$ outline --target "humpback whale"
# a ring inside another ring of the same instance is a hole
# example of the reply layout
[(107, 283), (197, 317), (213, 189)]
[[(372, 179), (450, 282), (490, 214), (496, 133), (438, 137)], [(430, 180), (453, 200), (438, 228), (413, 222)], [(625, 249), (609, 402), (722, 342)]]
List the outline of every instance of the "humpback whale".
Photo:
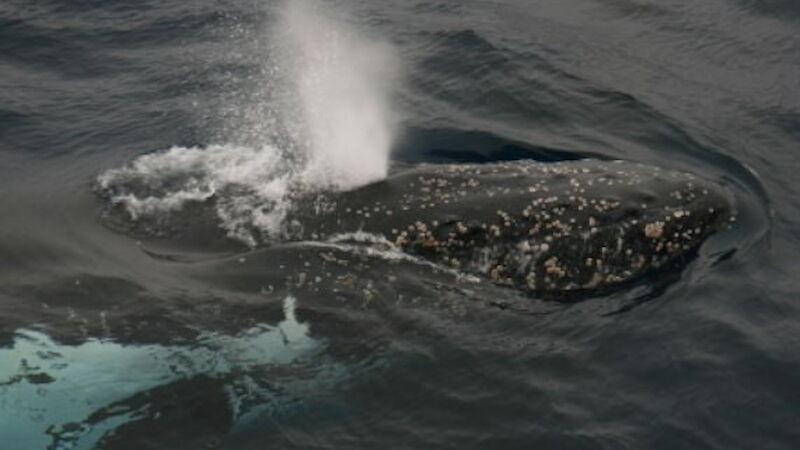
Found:
[[(337, 191), (298, 186), (290, 189), (280, 235), (269, 235), (265, 241), (330, 241), (355, 232), (391, 242), (398, 250), (463, 273), (484, 277), (498, 284), (538, 294), (549, 294), (611, 287), (640, 278), (656, 269), (684, 261), (710, 236), (727, 225), (733, 217), (732, 195), (724, 185), (690, 172), (666, 169), (635, 162), (584, 159), (555, 162), (523, 160), (488, 163), (424, 164), (395, 171), (386, 178), (351, 190)], [(213, 206), (215, 202), (231, 202), (225, 195), (236, 195), (236, 188), (202, 197), (167, 221), (158, 214), (153, 223), (138, 217), (139, 226), (112, 214), (109, 225), (129, 231), (141, 230), (179, 246), (186, 240), (191, 247), (222, 241), (207, 238), (221, 233)], [(164, 181), (149, 186), (147, 175), (132, 171), (103, 186), (113, 205), (122, 206), (131, 198), (143, 198), (143, 204)], [(162, 232), (166, 225), (178, 233)]]
[(324, 240), (341, 233), (363, 232), (385, 238), (406, 252), (467, 273), (485, 277), (498, 284), (540, 294), (587, 290), (613, 286), (640, 278), (653, 270), (678, 261), (695, 251), (707, 238), (733, 220), (731, 195), (724, 186), (694, 174), (632, 162), (589, 160), (548, 163), (521, 161), (472, 164), (424, 165), (401, 171), (383, 180), (349, 191), (298, 197), (287, 219), (290, 240)]

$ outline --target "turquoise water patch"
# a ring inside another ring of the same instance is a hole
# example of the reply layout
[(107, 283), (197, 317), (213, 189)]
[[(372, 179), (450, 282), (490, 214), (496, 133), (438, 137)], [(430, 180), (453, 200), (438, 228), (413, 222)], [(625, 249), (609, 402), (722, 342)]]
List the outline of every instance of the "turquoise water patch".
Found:
[(8, 450), (51, 449), (89, 449), (122, 425), (153, 415), (149, 402), (127, 401), (138, 395), (174, 383), (200, 376), (222, 380), (235, 425), (262, 406), (266, 397), (275, 397), (275, 390), (266, 388), (247, 374), (275, 367), (300, 367), (323, 348), (323, 343), (310, 337), (308, 324), (298, 322), (295, 316), (295, 298), (287, 297), (284, 301), (284, 320), (275, 325), (257, 325), (235, 336), (207, 333), (190, 345), (128, 345), (104, 339), (91, 339), (79, 345), (61, 345), (40, 331), (25, 329), (17, 331), (12, 347), (0, 350), (0, 434), (4, 439), (3, 448)]

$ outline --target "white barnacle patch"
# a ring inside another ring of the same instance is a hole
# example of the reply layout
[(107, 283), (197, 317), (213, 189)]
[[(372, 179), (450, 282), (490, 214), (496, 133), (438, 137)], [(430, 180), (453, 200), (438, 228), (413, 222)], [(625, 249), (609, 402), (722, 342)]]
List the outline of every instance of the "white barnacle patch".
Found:
[(495, 266), (490, 270), (489, 274), (493, 281), (497, 283), (509, 283), (510, 281), (505, 273), (506, 269), (504, 265), (500, 264)]
[(529, 289), (536, 289), (536, 277), (535, 272), (531, 271), (526, 274), (525, 281)]
[(664, 229), (664, 222), (657, 221), (652, 223), (646, 224), (644, 228), (644, 232), (645, 236), (652, 239), (656, 239), (662, 236)]
[(558, 265), (558, 258), (554, 256), (545, 261), (543, 265), (546, 273), (553, 276), (560, 278), (566, 275), (566, 270), (562, 267)]

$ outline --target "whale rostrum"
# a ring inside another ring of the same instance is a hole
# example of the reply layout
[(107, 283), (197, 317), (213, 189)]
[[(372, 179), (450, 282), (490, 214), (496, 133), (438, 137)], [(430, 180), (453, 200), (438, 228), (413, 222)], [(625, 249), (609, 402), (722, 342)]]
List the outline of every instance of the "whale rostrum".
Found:
[(382, 236), (403, 251), (464, 272), (486, 277), (499, 284), (537, 293), (549, 293), (606, 287), (633, 280), (695, 251), (710, 235), (726, 226), (733, 218), (731, 195), (724, 186), (691, 173), (622, 161), (583, 160), (553, 163), (522, 161), (475, 164), (424, 165), (404, 170), (385, 179), (350, 191), (298, 197), (287, 219), (290, 240), (324, 240), (341, 233), (361, 232)]

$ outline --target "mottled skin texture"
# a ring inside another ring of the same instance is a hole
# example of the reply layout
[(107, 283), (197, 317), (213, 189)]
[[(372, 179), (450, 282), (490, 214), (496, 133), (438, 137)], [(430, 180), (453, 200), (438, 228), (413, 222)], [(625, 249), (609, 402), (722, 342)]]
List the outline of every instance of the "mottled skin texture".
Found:
[(732, 218), (729, 196), (722, 186), (694, 175), (630, 162), (583, 160), (563, 163), (544, 163), (520, 161), (480, 165), (471, 164), (422, 166), (396, 174), (385, 180), (352, 191), (301, 200), (290, 220), (296, 227), (295, 239), (324, 239), (336, 234), (360, 231), (383, 236), (404, 251), (462, 271), (490, 278), (496, 283), (539, 293), (592, 289), (629, 281), (679, 258), (698, 247), (707, 237), (727, 224)]

